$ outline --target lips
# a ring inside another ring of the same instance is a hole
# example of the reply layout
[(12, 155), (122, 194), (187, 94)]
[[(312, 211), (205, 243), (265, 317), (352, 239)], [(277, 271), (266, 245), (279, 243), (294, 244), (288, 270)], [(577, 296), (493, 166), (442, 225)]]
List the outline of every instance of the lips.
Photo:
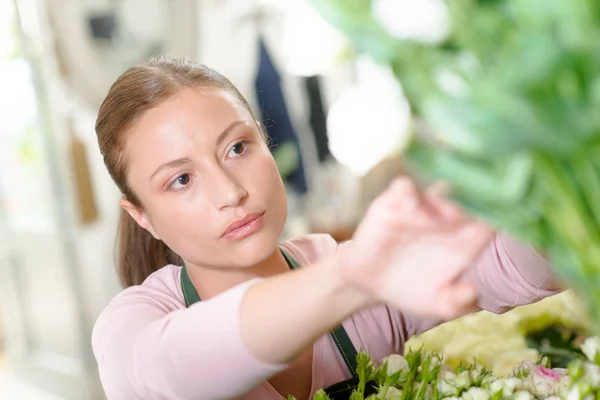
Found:
[(238, 239), (249, 236), (259, 230), (262, 226), (262, 216), (264, 215), (264, 211), (260, 213), (254, 213), (248, 214), (242, 218), (234, 221), (230, 223), (225, 231), (220, 238), (229, 239)]

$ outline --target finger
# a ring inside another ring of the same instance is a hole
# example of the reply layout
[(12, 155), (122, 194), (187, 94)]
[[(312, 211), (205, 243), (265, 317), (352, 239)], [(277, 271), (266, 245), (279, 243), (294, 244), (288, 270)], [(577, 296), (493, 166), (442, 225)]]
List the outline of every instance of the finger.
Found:
[(388, 197), (388, 205), (392, 214), (389, 218), (395, 218), (398, 223), (413, 227), (424, 227), (429, 226), (436, 222), (439, 217), (424, 198), (424, 195), (409, 177), (402, 177), (395, 180), (390, 186)]
[(428, 186), (425, 192), (428, 196), (437, 197), (446, 197), (450, 194), (451, 190), (451, 186), (448, 182), (444, 181), (437, 181), (432, 184)]
[(463, 225), (457, 232), (454, 238), (458, 243), (459, 247), (466, 250), (466, 254), (477, 254), (489, 244), (490, 240), (494, 237), (495, 233), (493, 229), (488, 224), (483, 221), (479, 221), (471, 221)]
[(390, 185), (388, 190), (390, 206), (399, 210), (413, 210), (418, 209), (422, 201), (422, 197), (421, 194), (412, 180), (407, 176), (402, 176), (395, 179)]
[(449, 320), (472, 312), (477, 309), (477, 300), (478, 294), (474, 285), (466, 282), (454, 284), (443, 289), (439, 293), (439, 302), (440, 306), (439, 311), (439, 316), (444, 319)]
[(463, 210), (455, 203), (448, 199), (450, 191), (450, 186), (447, 182), (436, 182), (427, 189), (424, 196), (425, 200), (434, 211), (442, 218), (449, 222), (459, 221), (465, 217)]

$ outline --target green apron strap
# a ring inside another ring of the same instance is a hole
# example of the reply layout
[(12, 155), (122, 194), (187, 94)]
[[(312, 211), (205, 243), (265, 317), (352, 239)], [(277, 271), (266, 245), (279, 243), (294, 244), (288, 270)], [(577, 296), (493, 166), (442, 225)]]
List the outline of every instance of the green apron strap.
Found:
[(330, 335), (334, 341), (337, 347), (353, 377), (358, 377), (357, 370), (357, 358), (358, 354), (347, 333), (343, 326), (340, 325), (330, 332)]
[(288, 253), (284, 250), (280, 248), (280, 251), (284, 257), (290, 269), (298, 269), (300, 268), (300, 264)]
[[(347, 366), (354, 377), (357, 377), (356, 369), (357, 371), (357, 352), (342, 324), (329, 333), (330, 335), (343, 358)], [(282, 249), (280, 250), (291, 269), (298, 269), (300, 266), (294, 258)]]
[[(356, 368), (357, 370), (357, 352), (342, 324), (333, 330), (330, 334), (337, 348), (354, 378), (357, 377)], [(185, 266), (182, 267), (180, 280), (182, 290), (187, 307), (200, 301), (199, 295), (193, 285)], [(281, 252), (286, 260), (291, 269), (296, 269), (300, 268), (300, 264), (292, 257), (281, 248)]]
[(181, 272), (181, 286), (184, 297), (186, 303), (186, 307), (188, 307), (195, 303), (200, 301), (199, 296), (195, 288), (192, 283), (186, 268), (184, 265)]

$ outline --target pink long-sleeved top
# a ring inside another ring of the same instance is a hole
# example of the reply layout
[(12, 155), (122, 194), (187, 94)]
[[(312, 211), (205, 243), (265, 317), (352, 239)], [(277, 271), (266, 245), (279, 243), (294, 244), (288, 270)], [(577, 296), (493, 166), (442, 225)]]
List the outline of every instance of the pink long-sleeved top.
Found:
[[(243, 342), (240, 331), (240, 307), (245, 291), (259, 279), (248, 281), (206, 301), (199, 302), (187, 308), (180, 285), (181, 266), (168, 265), (153, 274), (141, 285), (128, 288), (116, 296), (104, 310), (95, 324), (92, 341), (103, 387), (109, 400), (212, 400), (233, 398), (247, 400), (282, 399), (281, 395), (266, 380), (285, 369), (288, 365), (272, 365), (263, 362), (251, 354)], [(477, 285), (480, 294), (479, 307), (499, 314), (516, 306), (534, 302), (559, 291), (547, 262), (530, 247), (519, 243), (500, 233), (469, 270), (466, 277)], [(385, 306), (380, 306), (357, 313), (342, 323), (356, 349), (364, 349), (376, 360), (403, 351), (404, 343), (411, 337), (435, 326), (439, 322), (407, 315)], [(349, 378), (351, 374), (329, 335), (325, 334), (313, 344), (312, 392)], [(337, 250), (337, 244), (329, 235), (309, 235), (283, 243), (282, 247), (305, 268)]]

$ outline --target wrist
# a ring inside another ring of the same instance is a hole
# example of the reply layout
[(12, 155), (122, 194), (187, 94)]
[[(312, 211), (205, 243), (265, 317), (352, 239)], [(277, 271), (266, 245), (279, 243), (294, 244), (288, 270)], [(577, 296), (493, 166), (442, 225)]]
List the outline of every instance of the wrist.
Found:
[(331, 296), (334, 303), (345, 304), (351, 314), (355, 313), (363, 309), (377, 305), (378, 301), (373, 295), (362, 288), (354, 284), (347, 276), (345, 269), (346, 257), (343, 256), (347, 249), (342, 248), (345, 244), (339, 247), (337, 252), (332, 256), (332, 260), (324, 270), (326, 274), (325, 278), (329, 284)]

